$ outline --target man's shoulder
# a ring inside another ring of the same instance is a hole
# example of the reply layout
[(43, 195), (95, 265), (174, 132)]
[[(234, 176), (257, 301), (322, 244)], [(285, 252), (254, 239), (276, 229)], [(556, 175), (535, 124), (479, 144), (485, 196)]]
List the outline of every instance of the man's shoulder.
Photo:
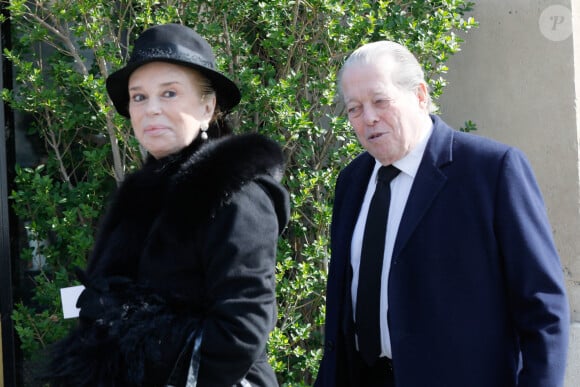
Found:
[(362, 171), (372, 169), (373, 165), (374, 167), (375, 160), (370, 154), (369, 152), (365, 151), (358, 155), (351, 161), (342, 169), (341, 174), (348, 175), (354, 173), (359, 173)]
[(504, 153), (514, 147), (492, 138), (486, 137), (484, 135), (468, 133), (459, 131), (454, 132), (454, 148), (466, 148), (472, 151), (477, 152), (500, 153)]
[(454, 153), (459, 152), (466, 152), (473, 155), (490, 154), (503, 154), (514, 147), (479, 133), (471, 133), (465, 132), (452, 128), (448, 125), (440, 118), (437, 118), (434, 122), (435, 124), (433, 134), (435, 136), (450, 136), (451, 140), (451, 145)]

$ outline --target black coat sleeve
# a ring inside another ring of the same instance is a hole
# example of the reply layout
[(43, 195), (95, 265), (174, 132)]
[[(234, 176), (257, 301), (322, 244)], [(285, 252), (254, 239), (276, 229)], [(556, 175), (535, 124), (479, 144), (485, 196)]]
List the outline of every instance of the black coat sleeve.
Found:
[(269, 335), (274, 326), (276, 317), (275, 278), (276, 250), (279, 232), (286, 222), (288, 209), (288, 199), (282, 187), (271, 191), (277, 184), (265, 186), (254, 181), (246, 185), (238, 192), (234, 193), (229, 203), (220, 208), (209, 224), (205, 238), (203, 252), (206, 277), (207, 311), (204, 324), (199, 382), (200, 386), (231, 386), (243, 378), (253, 364), (264, 352)]

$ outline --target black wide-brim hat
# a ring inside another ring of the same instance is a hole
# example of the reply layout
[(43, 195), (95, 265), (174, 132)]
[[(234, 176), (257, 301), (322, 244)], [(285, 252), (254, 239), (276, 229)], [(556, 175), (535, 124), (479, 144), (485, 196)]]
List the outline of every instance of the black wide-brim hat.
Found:
[(107, 91), (118, 113), (129, 118), (128, 106), (129, 102), (128, 84), (130, 76), (138, 67), (151, 62), (159, 61), (177, 64), (195, 69), (208, 79), (216, 93), (217, 103), (221, 110), (225, 112), (230, 110), (238, 104), (241, 98), (240, 90), (233, 81), (218, 71), (213, 50), (206, 40), (190, 28), (179, 24), (165, 24), (152, 27), (144, 31), (135, 42), (131, 56), (126, 66), (111, 74), (106, 81)]

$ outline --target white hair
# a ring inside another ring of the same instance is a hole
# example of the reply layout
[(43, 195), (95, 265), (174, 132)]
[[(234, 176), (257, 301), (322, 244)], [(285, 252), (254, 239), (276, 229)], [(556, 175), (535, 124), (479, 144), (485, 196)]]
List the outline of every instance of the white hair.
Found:
[[(425, 80), (424, 72), (420, 64), (414, 55), (404, 46), (395, 42), (385, 40), (369, 43), (364, 45), (355, 50), (347, 59), (338, 74), (338, 91), (342, 96), (341, 84), (342, 76), (346, 69), (359, 64), (366, 64), (379, 61), (392, 59), (396, 65), (392, 75), (392, 81), (403, 90), (416, 91), (420, 84), (425, 84), (427, 90), (429, 90), (428, 84)], [(428, 108), (431, 113), (436, 109), (428, 92)]]

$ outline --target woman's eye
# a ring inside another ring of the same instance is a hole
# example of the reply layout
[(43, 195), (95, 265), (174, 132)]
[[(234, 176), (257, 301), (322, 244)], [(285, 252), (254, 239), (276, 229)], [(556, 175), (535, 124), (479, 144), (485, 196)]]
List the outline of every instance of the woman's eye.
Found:
[(163, 94), (163, 96), (167, 98), (171, 98), (176, 96), (176, 92), (171, 90), (169, 91), (165, 91)]
[(132, 96), (131, 95), (131, 100), (135, 102), (140, 102), (144, 100), (145, 98), (143, 94), (136, 94)]

